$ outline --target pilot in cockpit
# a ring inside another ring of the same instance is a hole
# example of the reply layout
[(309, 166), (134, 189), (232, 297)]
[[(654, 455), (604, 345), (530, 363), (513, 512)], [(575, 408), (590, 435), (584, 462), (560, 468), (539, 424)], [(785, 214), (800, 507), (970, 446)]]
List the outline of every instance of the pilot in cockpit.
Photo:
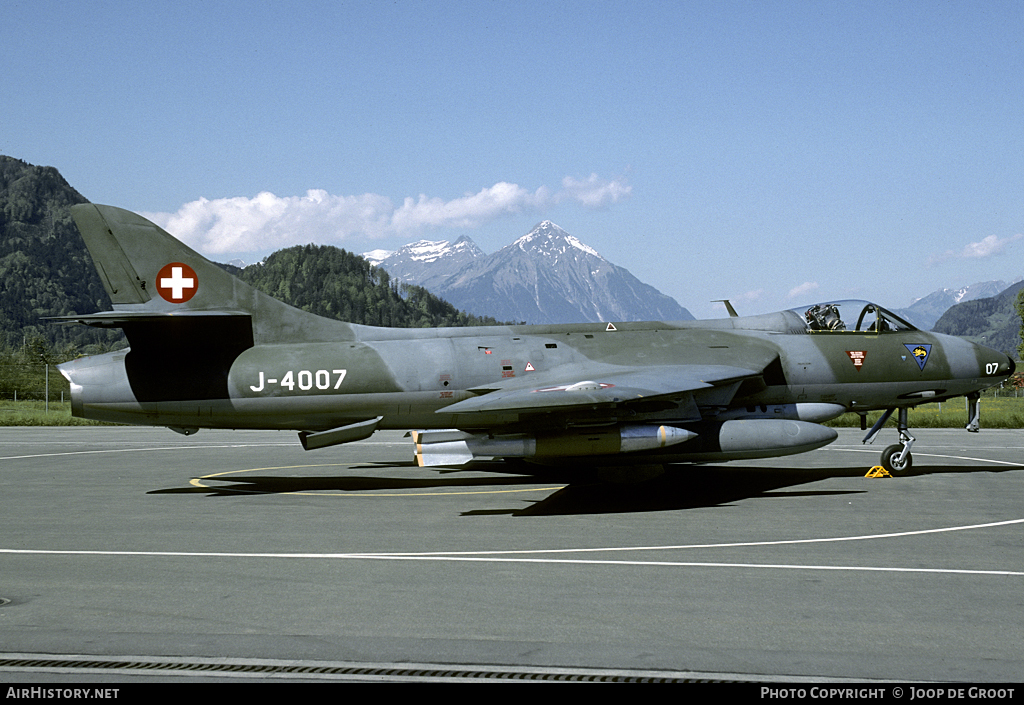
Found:
[[(873, 303), (861, 301), (844, 301), (817, 304), (803, 310), (808, 329), (812, 332), (843, 332), (882, 333), (899, 331), (914, 330), (912, 325)], [(846, 312), (849, 316), (849, 325), (844, 321), (840, 312), (840, 305), (847, 306)]]
[(846, 324), (842, 321), (839, 310), (839, 304), (829, 304), (818, 304), (813, 306), (806, 311), (805, 316), (810, 330), (815, 331), (846, 331)]

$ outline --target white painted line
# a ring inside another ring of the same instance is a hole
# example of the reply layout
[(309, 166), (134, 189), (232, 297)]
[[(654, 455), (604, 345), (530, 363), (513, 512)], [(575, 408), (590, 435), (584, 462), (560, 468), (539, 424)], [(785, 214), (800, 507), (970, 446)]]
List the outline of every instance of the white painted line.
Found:
[[(1007, 465), (1015, 467), (1020, 467), (1024, 468), (1024, 464), (1015, 462), (955, 455), (949, 455), (925, 453), (919, 453), (915, 451), (911, 454), (915, 457), (929, 457), (949, 459), (979, 462)], [(868, 448), (832, 448), (828, 450), (852, 452), (871, 453), (877, 454), (879, 451)]]
[(217, 558), (335, 560), (421, 560), (459, 562), (530, 563), (680, 567), (714, 567), (794, 570), (845, 571), (1024, 576), (1022, 571), (933, 568), (912, 568), (873, 566), (846, 566), (670, 561), (591, 559), (545, 557), (529, 558), (523, 555), (637, 551), (652, 551), (767, 546), (793, 544), (822, 543), (901, 537), (1008, 526), (1024, 523), (1024, 518), (997, 522), (922, 530), (858, 536), (754, 542), (660, 546), (517, 550), (510, 551), (377, 553), (272, 553), (149, 551), (12, 549), (0, 549), (0, 554), (33, 555)]
[(864, 572), (955, 574), (987, 576), (1024, 576), (1023, 571), (1010, 571), (934, 568), (911, 568), (876, 566), (861, 566), (739, 563), (587, 559), (506, 557), (492, 556), (452, 556), (442, 555), (343, 553), (249, 553), (215, 552), (137, 551), (77, 551), (14, 549), (0, 549), (0, 554), (81, 556), (218, 558), (331, 560), (389, 560), (539, 564), (557, 564), (656, 567), (722, 568)]
[(691, 544), (660, 546), (643, 546), (561, 549), (542, 549), (497, 551), (402, 553), (390, 553), (386, 555), (423, 557), (434, 556), (460, 556), (464, 555), (477, 556), (561, 553), (617, 552), (622, 551), (654, 551), (769, 546), (818, 543), (829, 543), (906, 537), (929, 534), (972, 530), (1019, 524), (1024, 524), (1024, 518), (996, 522), (879, 534), (804, 539), (706, 544)]

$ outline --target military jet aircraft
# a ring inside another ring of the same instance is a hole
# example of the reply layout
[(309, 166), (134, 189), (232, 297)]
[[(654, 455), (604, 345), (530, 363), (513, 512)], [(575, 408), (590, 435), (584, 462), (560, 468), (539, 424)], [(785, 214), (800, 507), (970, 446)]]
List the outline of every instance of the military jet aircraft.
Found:
[(885, 449), (881, 463), (892, 473), (911, 467), (908, 407), (966, 395), (976, 430), (978, 391), (1002, 382), (1014, 372), (1015, 363), (1004, 354), (954, 337), (924, 332), (873, 303), (836, 301), (765, 315), (685, 322), (626, 322), (432, 329), (388, 329), (329, 320), (291, 307), (249, 287), (140, 216), (113, 206), (77, 205), (71, 211), (113, 304), (113, 310), (61, 318), (94, 326), (124, 328), (130, 349), (70, 361), (58, 367), (70, 383), (74, 416), (115, 422), (165, 426), (187, 435), (201, 428), (295, 429), (305, 450), (365, 439), (378, 429), (414, 429), (416, 459), (425, 466), (460, 465), (477, 458), (517, 460), (543, 464), (579, 463), (613, 465), (713, 462), (789, 455), (820, 448), (838, 437), (835, 431), (819, 423), (845, 413), (887, 410), (867, 442), (895, 410), (900, 442)]

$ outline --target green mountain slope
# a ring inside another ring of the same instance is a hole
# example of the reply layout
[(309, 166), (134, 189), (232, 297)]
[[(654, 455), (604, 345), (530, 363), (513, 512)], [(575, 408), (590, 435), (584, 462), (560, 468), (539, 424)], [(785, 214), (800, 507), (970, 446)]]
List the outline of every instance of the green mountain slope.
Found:
[(71, 205), (87, 202), (85, 198), (72, 188), (54, 168), (33, 166), (19, 160), (0, 155), (0, 345), (23, 345), (27, 339), (41, 337), (53, 345), (109, 345), (120, 338), (120, 332), (89, 329), (83, 326), (52, 325), (39, 320), (44, 317), (109, 309), (110, 303), (69, 212)]
[(955, 305), (946, 311), (933, 327), (933, 331), (952, 335), (956, 335), (1001, 351), (1013, 357), (1017, 357), (1017, 350), (1020, 340), (1022, 321), (1015, 308), (1015, 303), (1019, 292), (1024, 286), (1023, 281), (1013, 285), (994, 297), (973, 300)]
[(304, 245), (276, 251), (261, 264), (231, 271), (248, 283), (268, 294), (299, 308), (323, 316), (361, 324), (391, 327), (428, 327), (492, 325), (497, 323), (493, 318), (479, 317), (459, 311), (455, 307), (420, 287), (393, 281), (385, 270), (373, 267), (362, 257), (333, 246)]

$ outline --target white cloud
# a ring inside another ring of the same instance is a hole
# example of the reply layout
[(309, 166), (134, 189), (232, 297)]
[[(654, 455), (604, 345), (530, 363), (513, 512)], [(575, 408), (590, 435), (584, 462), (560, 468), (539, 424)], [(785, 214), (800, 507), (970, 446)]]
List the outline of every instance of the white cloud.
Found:
[(556, 194), (557, 201), (566, 200), (575, 200), (591, 208), (599, 208), (629, 197), (632, 188), (621, 181), (603, 181), (595, 174), (591, 174), (588, 179), (581, 181), (568, 176), (562, 179), (562, 191)]
[(965, 247), (960, 256), (964, 258), (983, 258), (1001, 254), (1009, 243), (1021, 238), (1023, 234), (1018, 234), (1005, 238), (1000, 238), (995, 235), (991, 235), (976, 243), (971, 243)]
[(542, 187), (531, 193), (515, 184), (500, 182), (489, 188), (485, 188), (478, 193), (447, 201), (439, 198), (428, 198), (421, 194), (417, 200), (407, 197), (401, 207), (393, 212), (391, 222), (394, 231), (400, 233), (418, 230), (426, 226), (473, 228), (500, 216), (540, 208), (551, 201), (546, 188)]
[(432, 228), (475, 228), (502, 217), (523, 212), (538, 212), (565, 203), (577, 203), (590, 208), (600, 208), (627, 198), (632, 188), (621, 181), (606, 181), (593, 174), (585, 180), (563, 178), (561, 190), (553, 193), (545, 186), (530, 191), (516, 184), (501, 182), (475, 193), (449, 200), (423, 195), (405, 198), (401, 206), (396, 207), (388, 197), (376, 194), (353, 196), (334, 196), (322, 190), (310, 190), (303, 196), (280, 197), (265, 191), (252, 198), (201, 199), (185, 204), (175, 213), (150, 213), (145, 216), (197, 250), (212, 254), (264, 251), (307, 242), (338, 243), (355, 237), (378, 238), (392, 236), (413, 237), (420, 231)]
[(788, 294), (788, 298), (791, 299), (804, 296), (818, 289), (820, 285), (816, 282), (806, 282), (790, 290)]
[(932, 266), (951, 259), (982, 259), (1002, 254), (1010, 243), (1024, 237), (1024, 234), (1019, 233), (1005, 238), (1000, 238), (995, 235), (991, 235), (978, 242), (969, 243), (960, 251), (948, 250), (943, 253), (933, 255), (928, 259), (927, 264)]
[(757, 302), (763, 299), (766, 293), (765, 288), (758, 288), (760, 289), (751, 290), (741, 294), (735, 298), (736, 301), (747, 302)]
[(196, 249), (210, 253), (243, 252), (272, 249), (316, 240), (339, 241), (356, 234), (377, 237), (388, 234), (393, 207), (389, 199), (373, 194), (358, 196), (332, 196), (321, 190), (311, 190), (301, 197), (280, 197), (265, 191), (252, 198), (241, 197), (209, 200), (204, 198), (185, 204), (174, 214), (143, 214), (148, 218)]

